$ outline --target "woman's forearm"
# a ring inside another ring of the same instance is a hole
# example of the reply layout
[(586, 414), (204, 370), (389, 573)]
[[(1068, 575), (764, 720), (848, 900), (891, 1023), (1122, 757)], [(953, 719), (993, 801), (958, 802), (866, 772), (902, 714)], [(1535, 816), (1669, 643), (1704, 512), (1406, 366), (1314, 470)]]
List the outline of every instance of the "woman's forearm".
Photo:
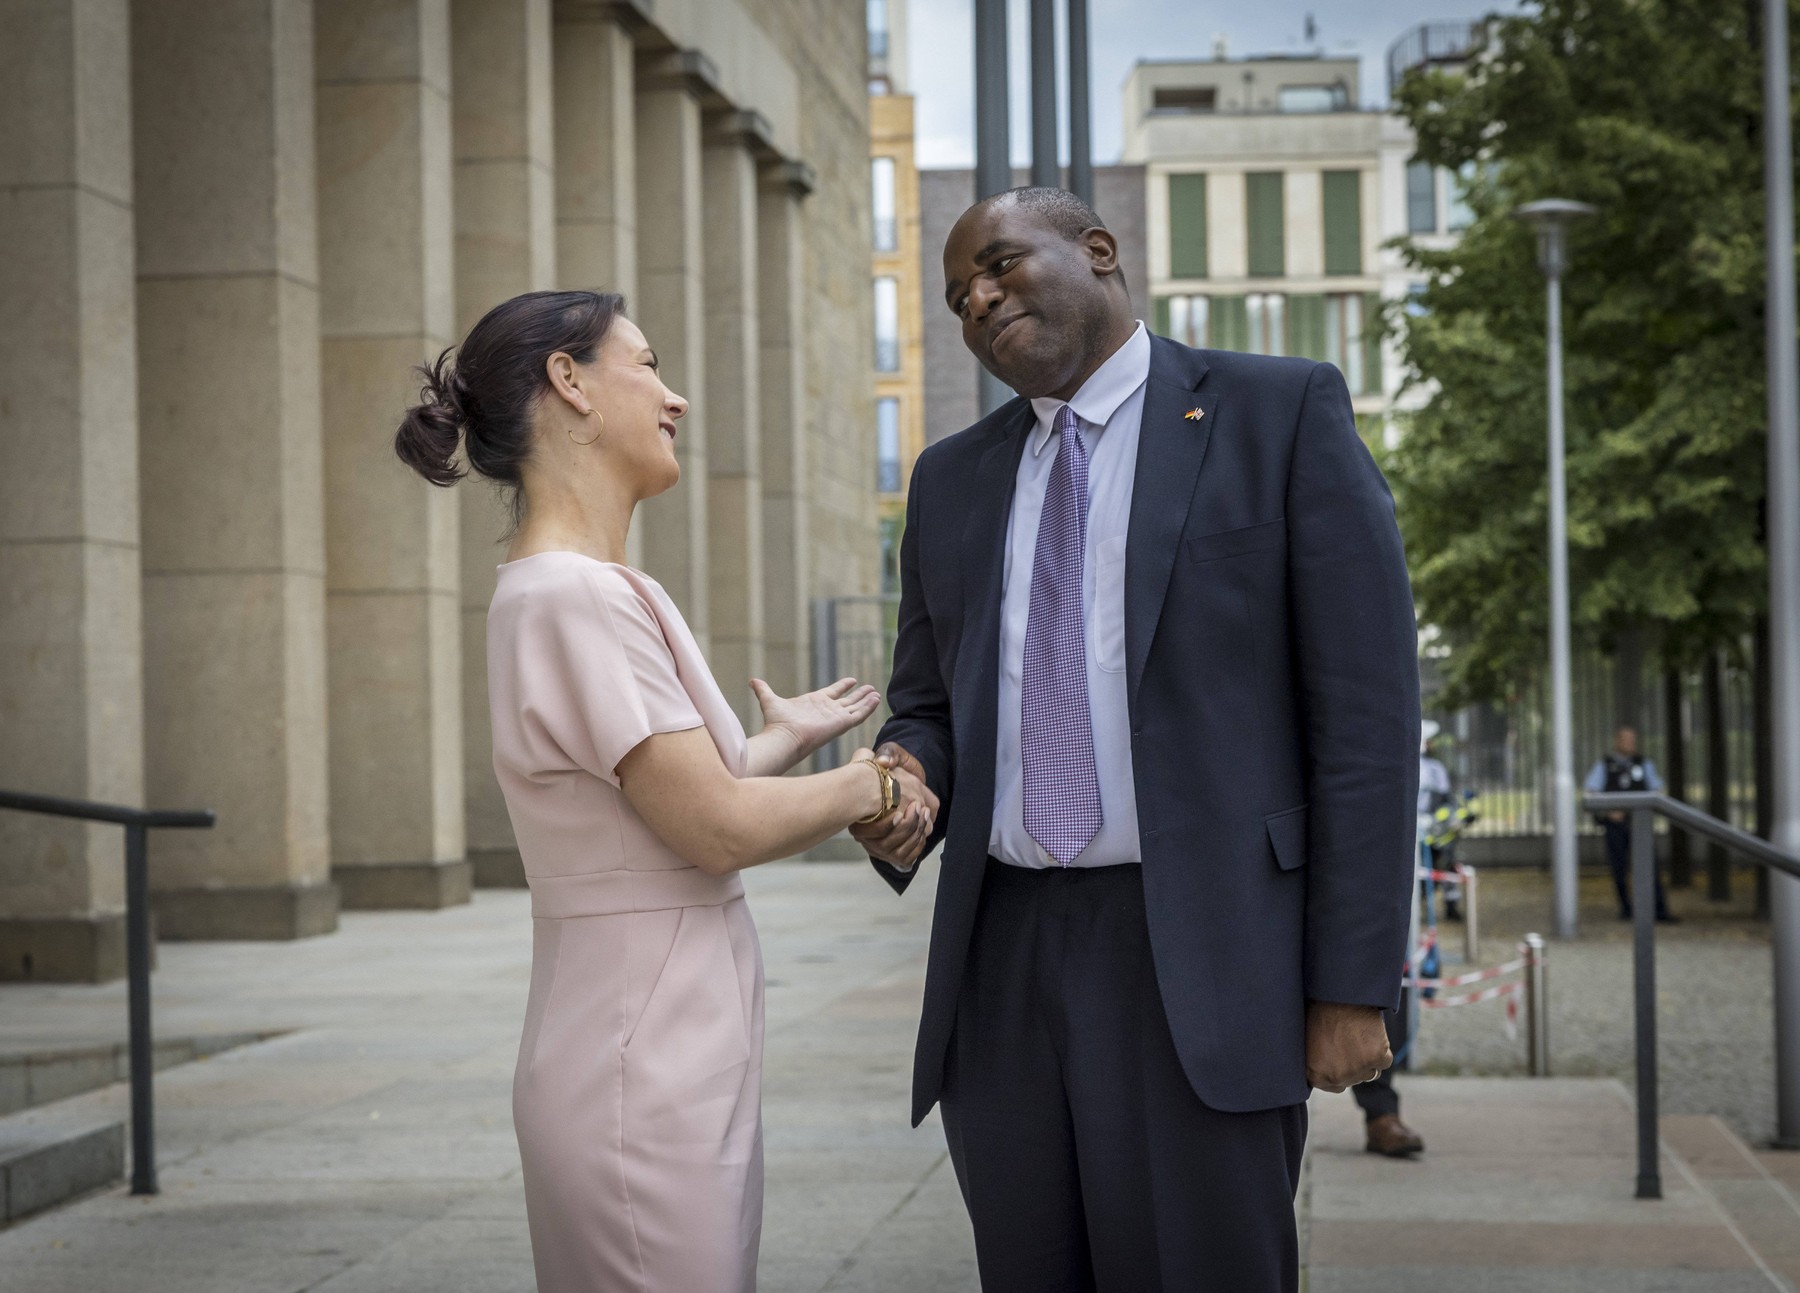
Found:
[(803, 853), (879, 808), (881, 799), (879, 776), (865, 763), (858, 762), (824, 773), (795, 778), (775, 776), (745, 779), (737, 783), (740, 793), (731, 809), (726, 838), (720, 839), (713, 866), (697, 863), (710, 870), (739, 870)]
[(789, 732), (783, 729), (766, 729), (748, 739), (747, 776), (752, 778), (783, 776), (815, 751), (806, 748)]

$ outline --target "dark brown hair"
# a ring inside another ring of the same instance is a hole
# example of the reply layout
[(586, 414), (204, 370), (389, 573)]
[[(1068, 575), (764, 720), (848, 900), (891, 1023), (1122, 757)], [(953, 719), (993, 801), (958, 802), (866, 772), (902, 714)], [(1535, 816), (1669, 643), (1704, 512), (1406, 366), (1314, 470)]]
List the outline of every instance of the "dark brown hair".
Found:
[[(444, 350), (434, 363), (417, 369), (423, 380), (419, 404), (408, 409), (395, 435), (395, 450), (400, 459), (434, 485), (451, 486), (472, 470), (510, 490), (515, 522), (520, 514), (521, 469), (531, 452), (532, 413), (540, 397), (551, 389), (547, 371), (547, 358), (560, 350), (579, 363), (589, 363), (617, 317), (625, 312), (621, 294), (590, 291), (537, 291), (516, 296), (494, 307), (476, 323), (460, 346)], [(467, 468), (456, 459), (460, 443)]]

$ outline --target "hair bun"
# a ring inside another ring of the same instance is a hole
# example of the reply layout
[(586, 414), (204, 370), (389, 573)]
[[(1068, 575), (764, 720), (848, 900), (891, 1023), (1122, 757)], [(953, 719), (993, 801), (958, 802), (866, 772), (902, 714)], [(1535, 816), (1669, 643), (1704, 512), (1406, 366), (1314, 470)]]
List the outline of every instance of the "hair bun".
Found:
[(448, 363), (451, 349), (445, 349), (431, 365), (418, 368), (423, 381), (418, 404), (407, 410), (395, 436), (395, 450), (400, 459), (431, 483), (440, 486), (453, 486), (468, 473), (456, 459), (465, 420), (463, 392), (460, 379)]

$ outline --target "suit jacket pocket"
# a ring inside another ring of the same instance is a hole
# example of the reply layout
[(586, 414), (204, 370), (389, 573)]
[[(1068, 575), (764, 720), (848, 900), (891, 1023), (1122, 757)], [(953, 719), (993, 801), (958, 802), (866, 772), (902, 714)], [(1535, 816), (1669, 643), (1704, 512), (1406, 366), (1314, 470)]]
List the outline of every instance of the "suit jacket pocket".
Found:
[(1265, 825), (1277, 865), (1284, 871), (1293, 871), (1306, 862), (1307, 829), (1307, 805), (1302, 805), (1265, 817)]
[(1282, 546), (1285, 542), (1285, 516), (1268, 522), (1199, 536), (1188, 541), (1186, 547), (1188, 559), (1193, 562), (1204, 562), (1245, 555)]

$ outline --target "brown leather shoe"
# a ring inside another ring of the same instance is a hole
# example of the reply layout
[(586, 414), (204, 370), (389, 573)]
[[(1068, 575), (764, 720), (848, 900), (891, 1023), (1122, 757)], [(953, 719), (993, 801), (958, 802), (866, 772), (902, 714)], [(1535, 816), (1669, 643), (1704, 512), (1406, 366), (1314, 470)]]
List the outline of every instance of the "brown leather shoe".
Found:
[(1421, 1137), (1400, 1120), (1397, 1114), (1389, 1114), (1376, 1117), (1367, 1123), (1367, 1152), (1398, 1158), (1407, 1158), (1421, 1153), (1424, 1147)]

